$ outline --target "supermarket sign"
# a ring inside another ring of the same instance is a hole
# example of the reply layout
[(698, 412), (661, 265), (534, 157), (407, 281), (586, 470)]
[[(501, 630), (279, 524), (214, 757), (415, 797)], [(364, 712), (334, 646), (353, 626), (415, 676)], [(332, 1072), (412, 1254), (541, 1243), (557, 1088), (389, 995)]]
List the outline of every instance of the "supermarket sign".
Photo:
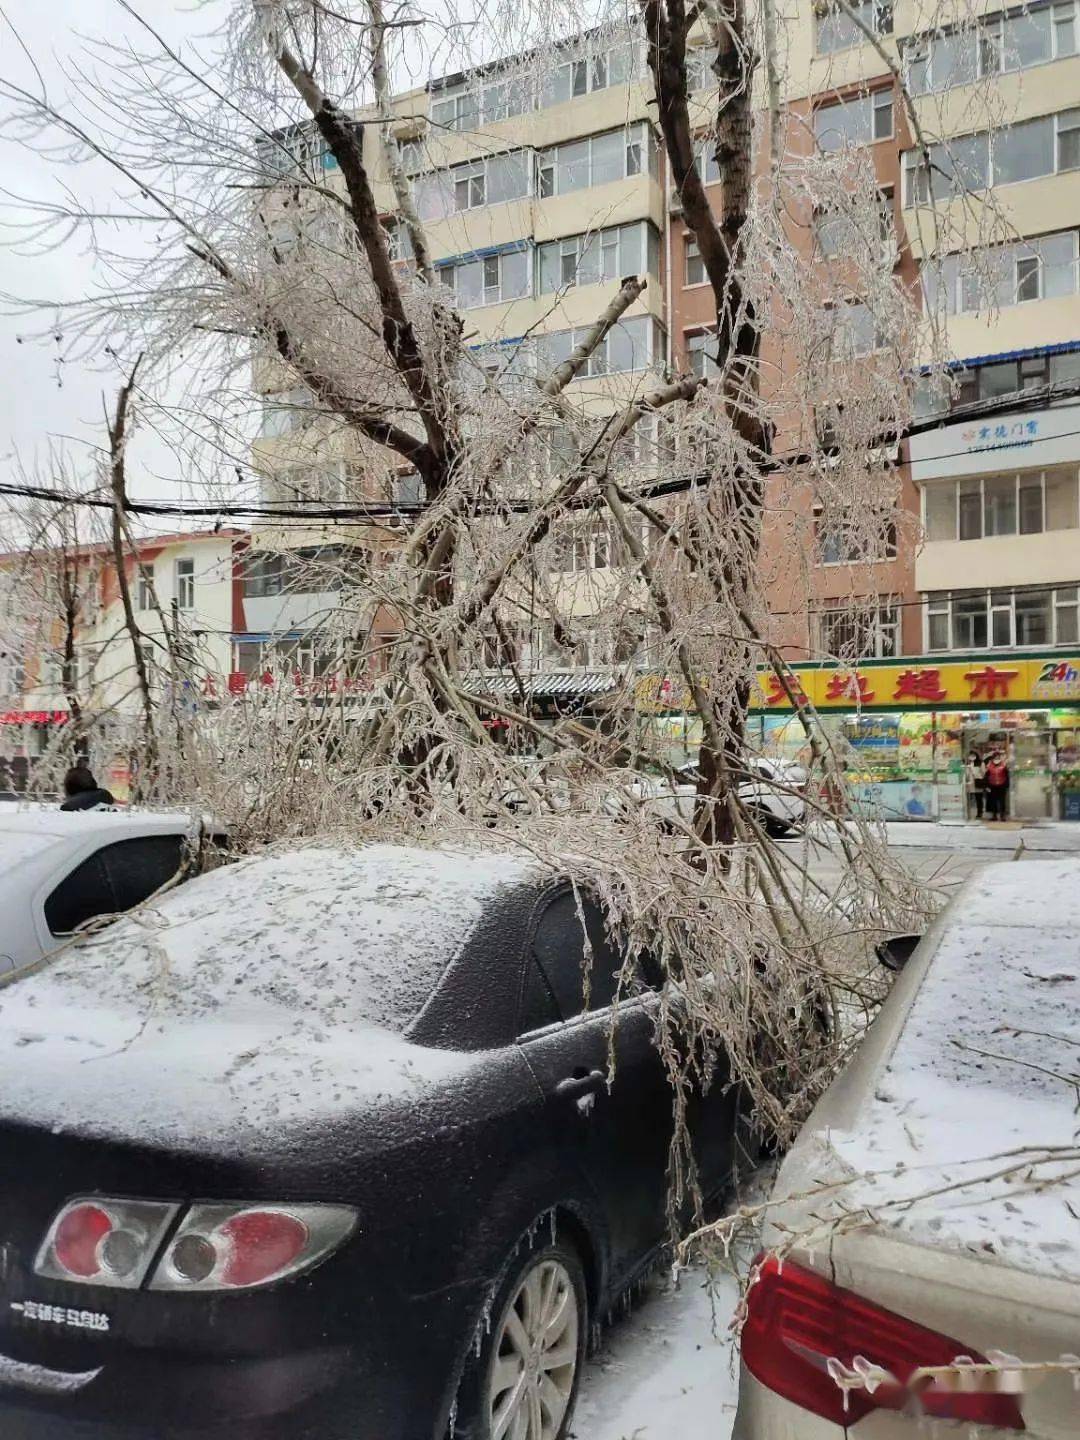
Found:
[[(757, 672), (751, 694), (750, 709), (761, 712), (781, 712), (808, 705), (818, 710), (855, 710), (863, 708), (917, 710), (946, 706), (980, 709), (995, 707), (1015, 708), (1030, 704), (1080, 703), (1080, 655), (1070, 658), (969, 660), (929, 664), (916, 656), (906, 663), (844, 668), (794, 668), (779, 679), (771, 669)], [(637, 683), (637, 709), (649, 713), (694, 709), (693, 701), (685, 684), (660, 675), (646, 675)]]

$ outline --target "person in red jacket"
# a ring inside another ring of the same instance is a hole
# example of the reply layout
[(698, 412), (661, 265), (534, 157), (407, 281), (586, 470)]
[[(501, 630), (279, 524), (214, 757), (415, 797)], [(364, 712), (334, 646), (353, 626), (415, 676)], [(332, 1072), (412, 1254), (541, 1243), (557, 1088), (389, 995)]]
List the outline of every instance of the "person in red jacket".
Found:
[(988, 816), (989, 820), (1005, 820), (1007, 816), (1010, 773), (1004, 754), (998, 749), (992, 753), (985, 767), (984, 779)]

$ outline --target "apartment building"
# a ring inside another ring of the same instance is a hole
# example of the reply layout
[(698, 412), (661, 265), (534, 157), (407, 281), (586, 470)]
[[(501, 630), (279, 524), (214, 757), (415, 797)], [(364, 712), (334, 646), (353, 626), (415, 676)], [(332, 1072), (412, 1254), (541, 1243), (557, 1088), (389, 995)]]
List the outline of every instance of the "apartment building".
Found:
[[(882, 813), (953, 817), (963, 813), (962, 755), (998, 745), (1010, 756), (1015, 817), (1080, 816), (1080, 519), (1076, 487), (1080, 470), (1080, 111), (1067, 105), (1080, 91), (1080, 17), (1075, 0), (1002, 9), (988, 4), (979, 19), (925, 33), (926, 9), (872, 0), (856, 7), (861, 27), (844, 10), (806, 4), (789, 16), (789, 111), (807, 122), (794, 130), (826, 149), (845, 144), (870, 147), (885, 217), (895, 226), (890, 260), (901, 283), (917, 283), (927, 322), (940, 326), (950, 357), (950, 382), (926, 376), (914, 433), (900, 448), (895, 463), (903, 504), (918, 525), (917, 540), (850, 566), (841, 548), (824, 546), (809, 577), (808, 622), (802, 635), (784, 634), (806, 693), (827, 716), (864, 802)], [(802, 745), (775, 692), (759, 696), (761, 734), (780, 748)], [(887, 66), (864, 32), (873, 31), (913, 94), (918, 130), (931, 149), (928, 166)], [(869, 662), (844, 669), (827, 660), (850, 646)], [(827, 258), (827, 237), (811, 222), (807, 241)], [(793, 610), (790, 593), (778, 596), (777, 610)]]
[[(0, 564), (0, 789), (24, 789), (35, 760), (47, 750), (60, 729), (82, 719), (88, 753), (118, 798), (125, 798), (128, 782), (126, 744), (142, 707), (132, 646), (111, 546), (98, 543), (4, 554)], [(173, 706), (186, 713), (218, 706), (229, 690), (233, 661), (232, 634), (243, 616), (242, 559), (248, 541), (242, 532), (225, 529), (213, 532), (186, 532), (143, 538), (124, 563), (154, 704), (165, 715)]]
[[(944, 333), (957, 383), (947, 393), (927, 382), (920, 417), (938, 421), (887, 454), (908, 523), (882, 533), (872, 554), (817, 521), (812, 486), (796, 529), (773, 528), (765, 549), (776, 635), (845, 753), (866, 805), (888, 814), (956, 815), (962, 811), (961, 754), (1003, 744), (1014, 767), (1013, 809), (1017, 817), (1080, 813), (1080, 520), (1077, 513), (1080, 389), (1080, 114), (1066, 99), (1080, 94), (1080, 0), (1051, 0), (923, 34), (926, 12), (908, 1), (868, 0), (854, 12), (793, 0), (783, 15), (788, 154), (863, 146), (872, 160), (881, 229), (881, 265), (916, 296)], [(631, 34), (581, 40), (482, 72), (443, 78), (395, 98), (395, 132), (439, 270), (462, 312), (479, 365), (503, 385), (565, 357), (623, 274), (645, 273), (650, 283), (576, 385), (598, 414), (618, 404), (651, 364), (707, 371), (714, 309), (703, 266), (666, 179), (640, 38)], [(303, 423), (308, 396), (276, 388), (271, 367), (257, 457), (272, 496), (340, 494), (351, 478), (347, 442)], [(598, 673), (634, 656), (633, 635), (617, 647), (568, 646), (539, 623), (521, 634), (523, 663), (587, 694)], [(619, 560), (607, 534), (582, 526), (563, 546), (564, 592), (583, 616), (600, 607)], [(785, 695), (763, 678), (755, 724), (764, 748), (797, 748), (803, 743)], [(364, 127), (365, 159), (402, 266), (410, 261), (373, 126)], [(720, 181), (705, 138), (712, 114), (710, 57), (697, 49), (688, 62), (703, 136), (700, 165), (707, 187)], [(809, 257), (831, 258), (830, 217), (794, 207), (792, 236)], [(875, 349), (874, 318), (855, 295), (843, 312), (859, 355)], [(764, 342), (765, 383), (789, 364), (779, 326)], [(892, 71), (865, 33), (871, 31), (916, 97), (914, 128)], [(421, 499), (417, 476), (393, 474), (385, 498)], [(657, 705), (655, 685), (645, 706), (678, 726), (678, 697)], [(333, 185), (333, 161), (315, 148), (308, 158)], [(831, 423), (827, 404), (812, 420), (820, 435)], [(866, 658), (858, 667), (835, 663), (846, 652)], [(994, 207), (968, 203), (993, 188)]]

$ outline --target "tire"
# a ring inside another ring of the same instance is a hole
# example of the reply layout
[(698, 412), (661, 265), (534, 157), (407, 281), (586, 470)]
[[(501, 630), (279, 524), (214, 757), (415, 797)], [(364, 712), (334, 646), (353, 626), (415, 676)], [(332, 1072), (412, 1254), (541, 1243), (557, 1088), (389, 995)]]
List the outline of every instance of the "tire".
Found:
[(588, 1302), (584, 1273), (576, 1250), (565, 1242), (542, 1244), (537, 1240), (524, 1242), (511, 1260), (490, 1308), (490, 1324), (477, 1357), (471, 1357), (461, 1381), (455, 1436), (475, 1440), (565, 1440), (572, 1419), (585, 1357), (588, 1328)]

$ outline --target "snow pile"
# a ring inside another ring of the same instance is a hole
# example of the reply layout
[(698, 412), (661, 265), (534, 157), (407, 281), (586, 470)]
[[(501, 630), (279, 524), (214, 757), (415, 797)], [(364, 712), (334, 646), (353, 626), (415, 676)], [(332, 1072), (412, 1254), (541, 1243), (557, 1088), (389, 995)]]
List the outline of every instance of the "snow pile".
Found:
[[(941, 930), (939, 946), (911, 1007), (897, 1045), (852, 1131), (831, 1130), (827, 1140), (836, 1154), (857, 1172), (891, 1170), (843, 1191), (844, 1205), (876, 1205), (962, 1183), (962, 1188), (921, 1201), (896, 1223), (926, 1243), (951, 1243), (1043, 1273), (1080, 1278), (1080, 1185), (1066, 1174), (1075, 1170), (1080, 1127), (1076, 1112), (1080, 1064), (1080, 862), (1071, 860), (990, 866), (971, 882)], [(1033, 1157), (1060, 1145), (1075, 1158), (1042, 1164), (1029, 1174), (1008, 1152), (1027, 1151)], [(1016, 1174), (987, 1178), (1014, 1166)]]

